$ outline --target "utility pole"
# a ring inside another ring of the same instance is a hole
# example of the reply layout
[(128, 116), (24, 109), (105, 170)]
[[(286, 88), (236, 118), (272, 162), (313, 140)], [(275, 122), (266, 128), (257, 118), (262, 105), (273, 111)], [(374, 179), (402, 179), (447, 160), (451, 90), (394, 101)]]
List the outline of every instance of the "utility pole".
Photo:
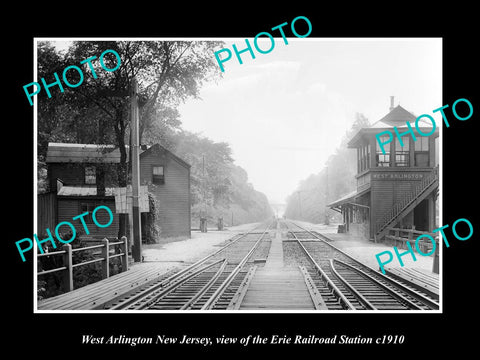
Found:
[(200, 218), (200, 231), (203, 232), (207, 232), (207, 220), (206, 199), (206, 189), (205, 168), (205, 155), (202, 155), (202, 177), (203, 197), (203, 215), (201, 211)]
[(206, 187), (205, 170), (205, 155), (202, 155), (202, 171), (203, 185), (204, 209), (204, 213), (203, 215), (206, 219)]
[(326, 183), (325, 200), (325, 224), (328, 225), (329, 225), (329, 222), (327, 208), (328, 194), (329, 190), (328, 185), (328, 166), (326, 166)]
[(139, 204), (140, 173), (139, 162), (139, 129), (138, 98), (138, 84), (135, 76), (132, 80), (131, 88), (131, 134), (132, 144), (131, 142), (132, 150), (132, 196), (133, 240), (133, 254), (134, 262), (142, 262), (142, 255), (141, 222)]

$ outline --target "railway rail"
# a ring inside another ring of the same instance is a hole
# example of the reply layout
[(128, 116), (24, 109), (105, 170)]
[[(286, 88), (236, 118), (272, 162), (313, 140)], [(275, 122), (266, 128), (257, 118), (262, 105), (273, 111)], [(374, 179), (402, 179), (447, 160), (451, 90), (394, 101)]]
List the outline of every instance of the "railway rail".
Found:
[(329, 309), (372, 310), (439, 310), (439, 303), (429, 294), (420, 292), (412, 287), (405, 281), (401, 282), (387, 276), (360, 262), (332, 244), (331, 240), (325, 235), (310, 231), (291, 221), (284, 221), (284, 227), (288, 229), (288, 236), (296, 242), (308, 260), (304, 264), (319, 290), (324, 298)]
[(169, 276), (157, 280), (141, 288), (103, 305), (103, 309), (116, 310), (197, 310), (226, 309), (243, 281), (248, 272), (248, 264), (259, 258), (265, 258), (268, 253), (270, 237), (269, 231), (273, 222), (262, 224), (248, 232), (236, 236), (230, 242), (213, 253)]
[[(216, 251), (174, 273), (165, 274), (147, 284), (102, 305), (102, 309), (119, 310), (208, 310), (239, 309), (253, 276), (256, 272), (258, 260), (265, 260), (269, 255), (274, 221), (260, 225), (248, 232), (237, 235)], [(407, 281), (398, 281), (371, 268), (334, 246), (332, 241), (324, 235), (304, 228), (292, 221), (280, 221), (278, 229), (287, 233), (288, 239), (282, 238), (291, 244), (295, 243), (298, 249), (295, 266), (299, 266), (316, 309), (323, 310), (435, 310), (440, 307), (436, 299), (409, 286)], [(282, 245), (275, 241), (277, 252), (282, 250)]]

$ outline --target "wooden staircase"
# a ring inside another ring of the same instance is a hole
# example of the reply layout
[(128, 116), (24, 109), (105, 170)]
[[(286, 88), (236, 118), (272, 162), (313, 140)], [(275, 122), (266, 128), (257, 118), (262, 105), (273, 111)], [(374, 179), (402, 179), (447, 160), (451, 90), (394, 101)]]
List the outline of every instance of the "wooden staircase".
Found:
[(431, 173), (422, 180), (412, 191), (405, 194), (401, 201), (396, 204), (390, 211), (386, 213), (381, 222), (377, 224), (375, 231), (375, 237), (376, 241), (383, 239), (383, 238), (389, 230), (386, 228), (393, 226), (411, 211), (423, 200), (438, 188), (439, 182), (439, 166), (433, 169)]

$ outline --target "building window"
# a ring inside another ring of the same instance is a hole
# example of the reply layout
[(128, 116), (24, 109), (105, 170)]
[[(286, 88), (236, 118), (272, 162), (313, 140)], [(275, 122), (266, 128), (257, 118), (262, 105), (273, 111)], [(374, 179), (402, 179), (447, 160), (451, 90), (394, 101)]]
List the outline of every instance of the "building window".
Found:
[(361, 171), (361, 157), (360, 153), (361, 155), (360, 149), (362, 148), (357, 148), (357, 173), (360, 173)]
[(92, 185), (96, 184), (96, 170), (95, 166), (89, 166), (85, 167), (85, 184), (92, 184)]
[(96, 203), (80, 203), (80, 214), (82, 214), (86, 212), (88, 212), (88, 215), (84, 216), (83, 218), (86, 224), (93, 224), (92, 213), (96, 207), (95, 204)]
[(383, 153), (378, 140), (376, 143), (376, 166), (379, 167), (389, 167), (390, 165), (390, 143), (385, 144), (390, 138), (387, 136), (380, 136), (380, 141), (384, 144), (383, 147), (385, 154)]
[(366, 169), (366, 146), (362, 147), (362, 162), (361, 160), (362, 167), (362, 171)]
[(395, 165), (398, 167), (408, 167), (410, 166), (409, 161), (410, 158), (409, 153), (409, 138), (406, 138), (402, 139), (403, 145), (403, 147), (402, 147), (398, 138), (395, 138)]
[(418, 167), (429, 167), (429, 138), (427, 137), (419, 137), (421, 138), (417, 138), (417, 140), (415, 143), (415, 151), (414, 156), (415, 166)]
[(369, 143), (366, 147), (366, 168), (369, 169), (370, 167), (370, 158), (371, 154), (370, 145)]
[(163, 184), (165, 183), (164, 172), (164, 166), (153, 166), (152, 171), (152, 182), (155, 184)]
[(359, 173), (365, 170), (370, 168), (370, 145), (368, 145), (358, 148), (357, 147), (358, 171)]

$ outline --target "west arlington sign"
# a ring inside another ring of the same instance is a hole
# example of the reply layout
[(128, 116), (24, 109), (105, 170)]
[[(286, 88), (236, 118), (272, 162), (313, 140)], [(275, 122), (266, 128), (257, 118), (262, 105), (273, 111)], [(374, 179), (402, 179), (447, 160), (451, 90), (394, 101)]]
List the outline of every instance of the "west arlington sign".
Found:
[(384, 173), (376, 173), (372, 174), (372, 179), (377, 180), (422, 180), (424, 177), (424, 173), (398, 172), (386, 172)]

